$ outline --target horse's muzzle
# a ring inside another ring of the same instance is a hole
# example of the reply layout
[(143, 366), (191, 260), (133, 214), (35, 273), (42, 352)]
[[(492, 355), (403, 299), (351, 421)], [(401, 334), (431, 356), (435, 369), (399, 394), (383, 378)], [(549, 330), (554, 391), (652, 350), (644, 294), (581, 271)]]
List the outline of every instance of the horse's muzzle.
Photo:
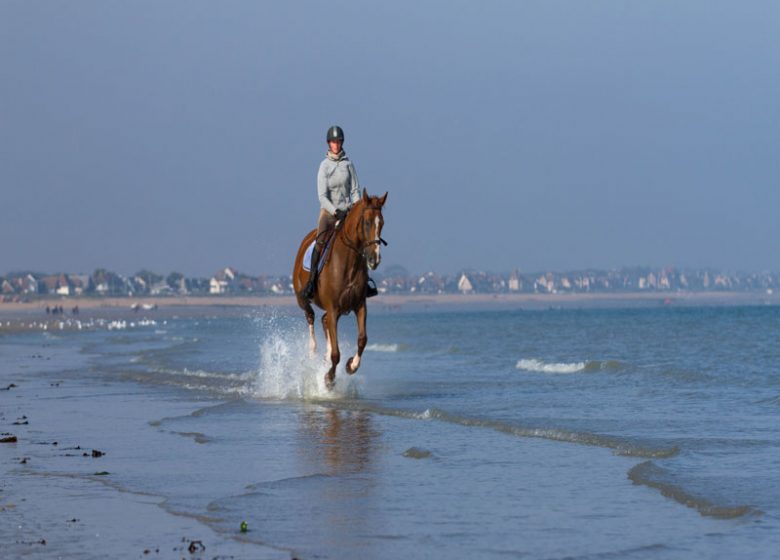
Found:
[[(379, 265), (381, 261), (381, 255), (379, 249), (381, 245), (387, 246), (387, 242), (379, 236), (379, 238), (368, 243), (368, 247), (364, 250), (364, 255), (367, 261), (368, 266), (371, 270), (375, 270)], [(373, 247), (372, 251), (366, 252), (366, 249), (370, 248)], [(372, 246), (376, 245), (376, 247)]]

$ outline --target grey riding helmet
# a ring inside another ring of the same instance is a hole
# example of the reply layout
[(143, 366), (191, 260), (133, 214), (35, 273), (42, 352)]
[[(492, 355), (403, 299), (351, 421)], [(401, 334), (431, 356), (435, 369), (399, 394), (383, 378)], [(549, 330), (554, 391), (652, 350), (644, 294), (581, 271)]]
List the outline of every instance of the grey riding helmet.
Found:
[(344, 133), (340, 126), (334, 125), (329, 128), (327, 132), (326, 138), (326, 142), (335, 141), (339, 141), (344, 142)]

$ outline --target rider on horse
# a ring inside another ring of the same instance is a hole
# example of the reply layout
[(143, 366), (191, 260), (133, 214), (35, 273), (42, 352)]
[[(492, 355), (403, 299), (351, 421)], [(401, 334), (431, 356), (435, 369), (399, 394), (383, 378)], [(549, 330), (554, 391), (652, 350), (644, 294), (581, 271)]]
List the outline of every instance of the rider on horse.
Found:
[[(312, 252), (309, 279), (301, 294), (308, 301), (313, 298), (317, 282), (319, 261), (324, 251), (327, 233), (338, 224), (343, 221), (352, 205), (360, 200), (360, 190), (355, 168), (343, 150), (344, 132), (340, 127), (334, 125), (328, 129), (326, 136), (328, 151), (325, 158), (320, 165), (317, 178), (317, 189), (321, 208), (319, 214), (315, 246)], [(376, 295), (376, 288), (369, 284), (368, 296)]]

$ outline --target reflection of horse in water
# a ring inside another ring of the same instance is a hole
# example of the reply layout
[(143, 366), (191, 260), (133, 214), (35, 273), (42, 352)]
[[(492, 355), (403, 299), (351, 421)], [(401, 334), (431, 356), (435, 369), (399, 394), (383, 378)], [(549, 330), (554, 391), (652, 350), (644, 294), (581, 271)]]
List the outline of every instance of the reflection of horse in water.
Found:
[(369, 412), (358, 410), (352, 411), (318, 407), (313, 407), (304, 410), (301, 417), (303, 421), (302, 426), (306, 444), (301, 448), (305, 456), (319, 469), (333, 475), (362, 472), (371, 464), (377, 445), (379, 434), (373, 426)]
[[(369, 197), (364, 189), (361, 200), (354, 205), (335, 233), (328, 253), (322, 256), (325, 263), (319, 275), (313, 303), (325, 311), (321, 319), (327, 343), (331, 366), (325, 376), (326, 386), (333, 387), (336, 367), (340, 360), (337, 329), (339, 317), (355, 311), (358, 329), (357, 353), (347, 361), (346, 372), (353, 375), (360, 366), (361, 357), (367, 342), (366, 325), (366, 293), (368, 278), (368, 268), (375, 270), (381, 261), (380, 246), (384, 241), (380, 238), (383, 225), (382, 209), (387, 197), (387, 192), (381, 197)], [(309, 274), (303, 267), (304, 254), (317, 233), (314, 229), (303, 240), (296, 256), (293, 272), (293, 284), (299, 306), (304, 310), (309, 327), (311, 351), (316, 351), (316, 340), (314, 332), (314, 312), (310, 302), (300, 295), (308, 280)]]

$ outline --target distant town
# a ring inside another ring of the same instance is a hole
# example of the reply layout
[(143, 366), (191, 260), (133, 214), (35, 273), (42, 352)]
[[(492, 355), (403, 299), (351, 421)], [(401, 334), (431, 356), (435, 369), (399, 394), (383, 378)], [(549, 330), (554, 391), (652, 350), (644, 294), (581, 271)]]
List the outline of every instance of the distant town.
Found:
[[(755, 273), (730, 273), (713, 270), (682, 270), (674, 268), (653, 268), (635, 267), (612, 270), (588, 270), (565, 272), (524, 273), (518, 270), (503, 274), (490, 273), (476, 270), (464, 270), (452, 276), (430, 272), (417, 275), (408, 273), (402, 266), (391, 266), (375, 276), (380, 293), (399, 294), (540, 293), (546, 294), (575, 293), (656, 292), (660, 293), (721, 291), (728, 292), (763, 292), (769, 294), (780, 288), (780, 274), (767, 272)], [(209, 278), (188, 277), (176, 271), (165, 275), (145, 270), (128, 277), (105, 269), (98, 269), (90, 274), (17, 272), (0, 276), (0, 302), (21, 302), (44, 298), (77, 296), (90, 297), (188, 296), (251, 295), (264, 296), (293, 294), (290, 275), (277, 276), (244, 274), (232, 267), (225, 267)]]

